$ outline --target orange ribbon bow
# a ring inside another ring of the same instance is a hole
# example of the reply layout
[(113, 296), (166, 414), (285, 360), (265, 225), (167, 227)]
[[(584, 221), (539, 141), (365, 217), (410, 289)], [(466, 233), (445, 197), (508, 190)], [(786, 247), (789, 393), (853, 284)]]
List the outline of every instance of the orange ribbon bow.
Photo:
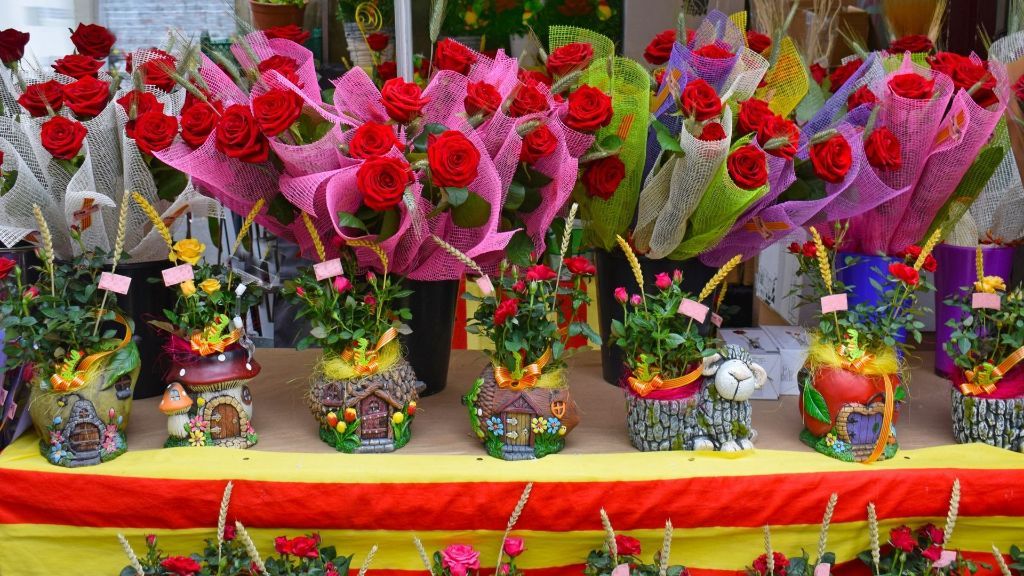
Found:
[(356, 371), (360, 374), (365, 375), (374, 374), (380, 369), (379, 360), (379, 355), (381, 350), (398, 336), (398, 332), (395, 327), (391, 327), (381, 335), (374, 348), (358, 354), (353, 348), (348, 348), (342, 352), (341, 357), (344, 361), (354, 365)]
[(494, 379), (500, 388), (513, 390), (517, 391), (535, 387), (540, 378), (543, 369), (552, 359), (552, 352), (549, 347), (539, 359), (523, 368), (523, 373), (520, 377), (516, 378), (511, 371), (502, 366), (494, 366)]
[(960, 384), (959, 389), (966, 396), (989, 394), (995, 391), (997, 382), (1024, 359), (1024, 346), (1016, 350), (1000, 363), (989, 371), (981, 367), (965, 371), (966, 382)]
[(242, 334), (241, 329), (236, 329), (216, 342), (210, 342), (201, 331), (193, 334), (190, 340), (190, 344), (193, 351), (204, 357), (216, 353), (222, 353), (226, 348), (240, 340)]
[[(125, 328), (125, 335), (115, 348), (105, 351), (94, 353), (81, 360), (77, 367), (72, 367), (74, 371), (69, 379), (58, 373), (53, 374), (50, 379), (54, 391), (64, 393), (77, 391), (86, 385), (84, 377), (90, 367), (101, 359), (113, 354), (127, 346), (132, 340), (132, 331), (128, 323), (121, 314), (115, 313), (114, 320)], [(96, 312), (101, 315), (106, 313), (106, 309)]]
[(628, 377), (628, 382), (632, 390), (642, 397), (645, 397), (654, 391), (669, 390), (683, 387), (693, 383), (699, 379), (703, 372), (703, 365), (698, 365), (695, 369), (686, 374), (672, 379), (664, 380), (658, 375), (654, 375), (651, 379), (644, 381), (632, 376)]

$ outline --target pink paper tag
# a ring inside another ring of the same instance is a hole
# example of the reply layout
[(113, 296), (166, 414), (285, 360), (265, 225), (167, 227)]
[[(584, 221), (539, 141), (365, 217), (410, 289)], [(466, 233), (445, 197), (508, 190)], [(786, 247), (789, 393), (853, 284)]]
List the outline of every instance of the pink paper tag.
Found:
[(822, 313), (828, 313), (848, 310), (848, 303), (847, 294), (843, 293), (844, 294), (834, 294), (822, 297), (821, 300), (821, 307)]
[(716, 313), (711, 313), (711, 321), (713, 325), (717, 327), (721, 327), (722, 326), (723, 318), (719, 315)]
[(823, 562), (816, 565), (814, 569), (813, 576), (830, 576), (831, 564)]
[(687, 316), (701, 323), (702, 323), (706, 320), (709, 309), (708, 307), (695, 301), (688, 299), (683, 299), (680, 304), (677, 312)]
[(98, 288), (118, 293), (124, 295), (128, 293), (130, 287), (131, 281), (130, 277), (107, 272), (102, 272), (100, 278)]
[(2, 405), (5, 401), (8, 394), (7, 390), (0, 386), (0, 405)]
[(1000, 295), (993, 293), (976, 292), (972, 294), (972, 307), (975, 309), (990, 309), (999, 310), (1001, 307), (1001, 300)]
[(612, 571), (611, 576), (629, 576), (630, 572), (630, 568), (629, 564), (620, 564)]
[(933, 563), (933, 568), (944, 568), (950, 565), (956, 558), (956, 552), (954, 551), (943, 550), (940, 554), (939, 559)]
[(475, 281), (481, 292), (485, 296), (489, 296), (494, 293), (494, 289), (493, 284), (491, 280), (488, 275), (479, 276)]
[(341, 261), (338, 257), (331, 260), (315, 264), (314, 269), (315, 275), (317, 280), (320, 281), (338, 276), (343, 274), (343, 269)]
[(6, 416), (6, 420), (12, 420), (14, 419), (17, 407), (17, 402), (12, 402), (7, 411)]
[(163, 270), (162, 274), (164, 282), (167, 287), (175, 286), (184, 282), (194, 279), (194, 272), (192, 266), (188, 264), (183, 264), (175, 267)]

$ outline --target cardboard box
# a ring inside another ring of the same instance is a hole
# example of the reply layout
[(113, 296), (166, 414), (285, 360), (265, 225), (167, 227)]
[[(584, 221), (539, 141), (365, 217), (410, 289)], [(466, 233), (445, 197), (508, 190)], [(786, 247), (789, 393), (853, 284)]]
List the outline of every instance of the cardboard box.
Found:
[(778, 349), (770, 335), (762, 329), (756, 328), (738, 328), (720, 330), (720, 336), (725, 343), (741, 346), (750, 353), (754, 361), (763, 367), (768, 375), (768, 380), (761, 389), (755, 392), (753, 399), (777, 399), (779, 395), (778, 386), (780, 375), (780, 358)]
[(758, 266), (755, 278), (755, 295), (769, 307), (780, 315), (788, 324), (800, 324), (799, 300), (794, 290), (800, 283), (796, 275), (799, 265), (797, 259), (787, 252), (786, 248), (791, 241), (804, 242), (806, 234), (802, 230), (764, 249), (758, 256)]
[(809, 341), (806, 330), (799, 326), (762, 326), (763, 330), (768, 333), (776, 345), (780, 359), (780, 376), (778, 382), (778, 391), (780, 395), (799, 395), (798, 375), (807, 358)]

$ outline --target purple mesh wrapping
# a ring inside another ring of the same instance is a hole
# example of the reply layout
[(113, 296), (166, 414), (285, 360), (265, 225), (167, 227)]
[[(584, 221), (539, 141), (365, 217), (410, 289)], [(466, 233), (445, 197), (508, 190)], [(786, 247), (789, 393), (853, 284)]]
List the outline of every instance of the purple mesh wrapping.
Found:
[[(713, 10), (708, 13), (695, 33), (692, 45), (684, 47), (677, 43), (673, 50), (680, 46), (683, 57), (695, 76), (702, 78), (720, 93), (739, 57), (740, 50), (745, 47), (745, 33), (737, 28), (727, 15), (717, 10)], [(718, 59), (705, 57), (694, 54), (693, 50), (710, 44), (715, 44), (732, 53), (733, 57)]]

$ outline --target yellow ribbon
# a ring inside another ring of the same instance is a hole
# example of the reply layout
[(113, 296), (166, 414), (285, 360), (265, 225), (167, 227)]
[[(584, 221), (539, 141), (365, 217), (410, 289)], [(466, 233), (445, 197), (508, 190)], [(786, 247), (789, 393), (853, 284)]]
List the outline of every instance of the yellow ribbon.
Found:
[(744, 230), (758, 233), (767, 240), (772, 238), (775, 232), (783, 232), (789, 229), (788, 225), (782, 222), (765, 222), (760, 216), (755, 216), (743, 226)]
[(959, 389), (965, 395), (975, 395), (990, 394), (996, 390), (998, 381), (1024, 359), (1024, 346), (1017, 349), (989, 372), (981, 367), (965, 371), (966, 382), (960, 384)]
[(495, 380), (500, 388), (514, 390), (521, 390), (535, 387), (541, 376), (543, 369), (552, 359), (552, 352), (549, 347), (538, 360), (526, 366), (523, 370), (522, 376), (516, 378), (511, 371), (502, 366), (494, 366), (494, 374)]
[(658, 375), (654, 375), (650, 380), (644, 381), (632, 376), (628, 377), (628, 382), (633, 391), (642, 397), (646, 397), (651, 393), (655, 391), (666, 390), (670, 390), (683, 387), (693, 383), (702, 375), (703, 369), (703, 365), (698, 365), (695, 369), (682, 376), (666, 380), (664, 380)]
[(380, 369), (379, 358), (381, 350), (398, 336), (398, 332), (396, 328), (392, 326), (380, 336), (374, 348), (368, 350), (362, 354), (362, 360), (357, 359), (356, 351), (352, 348), (348, 348), (342, 352), (341, 357), (344, 361), (354, 365), (356, 372), (363, 375), (375, 374)]
[(236, 329), (222, 338), (219, 342), (209, 342), (203, 332), (197, 332), (192, 335), (190, 342), (192, 350), (202, 356), (208, 356), (214, 353), (222, 353), (226, 348), (240, 340), (242, 334), (241, 329)]
[[(58, 373), (52, 374), (50, 381), (54, 391), (64, 393), (77, 391), (86, 385), (85, 377), (89, 369), (98, 361), (124, 348), (131, 342), (132, 332), (128, 323), (121, 314), (115, 313), (114, 321), (119, 322), (125, 329), (125, 335), (115, 348), (89, 355), (80, 361), (71, 378), (65, 378)], [(106, 310), (99, 310), (97, 314), (105, 314)]]

